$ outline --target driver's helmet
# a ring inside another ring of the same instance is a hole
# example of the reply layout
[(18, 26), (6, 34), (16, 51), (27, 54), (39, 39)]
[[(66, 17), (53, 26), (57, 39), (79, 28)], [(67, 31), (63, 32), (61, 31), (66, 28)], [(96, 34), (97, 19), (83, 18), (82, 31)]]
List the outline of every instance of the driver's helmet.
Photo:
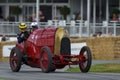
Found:
[(32, 22), (31, 25), (32, 28), (36, 28), (37, 30), (38, 26), (37, 22)]
[(27, 25), (24, 23), (20, 23), (19, 26), (20, 31), (22, 32), (26, 32), (27, 30)]

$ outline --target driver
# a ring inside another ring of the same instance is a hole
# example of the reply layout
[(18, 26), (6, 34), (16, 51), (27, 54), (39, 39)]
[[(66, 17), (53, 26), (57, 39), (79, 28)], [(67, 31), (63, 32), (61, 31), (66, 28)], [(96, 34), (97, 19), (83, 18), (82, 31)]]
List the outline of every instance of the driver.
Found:
[(31, 23), (32, 31), (32, 32), (37, 29), (38, 29), (38, 25), (37, 22), (33, 22)]
[(24, 23), (20, 23), (19, 25), (20, 35), (19, 33), (17, 37), (18, 43), (23, 43), (21, 42), (26, 41), (29, 36), (29, 31), (27, 31), (27, 25)]

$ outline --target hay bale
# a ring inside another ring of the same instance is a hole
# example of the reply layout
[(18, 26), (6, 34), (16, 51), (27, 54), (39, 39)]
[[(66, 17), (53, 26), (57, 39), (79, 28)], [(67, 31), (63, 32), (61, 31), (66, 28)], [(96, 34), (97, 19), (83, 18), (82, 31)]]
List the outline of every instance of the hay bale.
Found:
[(7, 60), (8, 58), (9, 57), (4, 58), (6, 57), (3, 57), (3, 46), (10, 45), (15, 45), (16, 43), (16, 41), (11, 41), (9, 42), (0, 42), (0, 61), (4, 62), (5, 61), (9, 61)]
[(2, 57), (1, 59), (0, 57), (0, 62), (9, 62), (9, 57)]
[(89, 47), (90, 47), (92, 54), (93, 59), (102, 60), (109, 60), (116, 59), (120, 59), (120, 37), (93, 37), (89, 38), (85, 38), (71, 39), (71, 42), (75, 42), (73, 43), (78, 42), (76, 43), (80, 42), (78, 43), (82, 42), (86, 42), (88, 46)]

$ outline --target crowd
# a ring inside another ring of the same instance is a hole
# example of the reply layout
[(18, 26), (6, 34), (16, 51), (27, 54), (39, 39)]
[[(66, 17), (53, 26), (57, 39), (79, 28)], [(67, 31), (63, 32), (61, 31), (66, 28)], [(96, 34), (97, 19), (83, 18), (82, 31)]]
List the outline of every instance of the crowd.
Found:
[[(103, 35), (101, 31), (96, 32), (94, 35), (93, 33), (93, 37), (102, 37), (106, 35)], [(108, 37), (113, 36), (113, 34), (110, 30), (107, 36), (110, 36)]]

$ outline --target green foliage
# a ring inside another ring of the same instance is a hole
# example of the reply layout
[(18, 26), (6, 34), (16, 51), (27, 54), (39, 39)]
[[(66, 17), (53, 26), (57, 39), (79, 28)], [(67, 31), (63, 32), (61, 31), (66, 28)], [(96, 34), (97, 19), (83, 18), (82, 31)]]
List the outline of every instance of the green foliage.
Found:
[(18, 15), (20, 15), (22, 13), (22, 9), (18, 6), (13, 6), (10, 11), (11, 11), (11, 14)]
[(65, 20), (66, 18), (66, 17), (69, 13), (70, 15), (70, 8), (66, 6), (64, 6), (60, 8), (60, 12), (63, 16)]
[(116, 8), (112, 10), (112, 13), (117, 15), (120, 14), (120, 10)]
[(6, 79), (0, 78), (0, 80), (9, 80), (7, 79)]

